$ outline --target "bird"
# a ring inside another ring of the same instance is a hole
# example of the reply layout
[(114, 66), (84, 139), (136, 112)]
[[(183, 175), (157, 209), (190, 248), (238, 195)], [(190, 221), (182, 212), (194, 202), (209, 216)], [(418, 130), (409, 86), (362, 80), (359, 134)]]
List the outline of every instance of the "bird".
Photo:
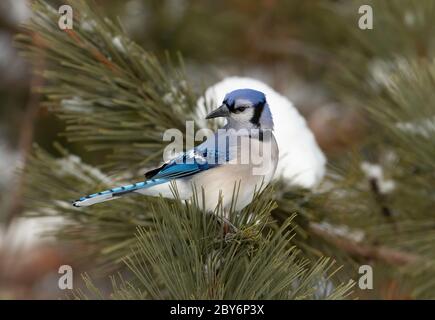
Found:
[[(169, 160), (159, 167), (145, 173), (145, 180), (133, 184), (117, 187), (83, 197), (73, 202), (74, 207), (84, 207), (119, 198), (129, 194), (136, 193), (149, 196), (162, 196), (166, 198), (175, 198), (172, 183), (176, 184), (177, 196), (182, 200), (190, 200), (197, 190), (204, 192), (204, 196), (199, 196), (199, 206), (209, 212), (213, 212), (220, 204), (226, 216), (232, 208), (238, 212), (252, 202), (256, 194), (262, 191), (272, 180), (276, 169), (279, 157), (279, 149), (273, 133), (274, 124), (271, 112), (264, 93), (248, 88), (234, 90), (226, 94), (220, 106), (206, 115), (205, 119), (226, 118), (226, 123), (223, 128), (219, 129), (202, 143), (190, 150)], [(259, 161), (254, 161), (253, 155), (264, 154), (259, 166)], [(235, 190), (238, 196), (234, 200)]]
[[(279, 149), (279, 159), (277, 168), (275, 172), (274, 180), (278, 180), (292, 188), (301, 188), (315, 191), (322, 182), (325, 175), (327, 160), (325, 155), (317, 143), (316, 138), (306, 120), (289, 98), (281, 94), (275, 90), (265, 82), (256, 78), (237, 75), (227, 76), (215, 83), (209, 86), (197, 100), (195, 111), (195, 123), (202, 127), (207, 127), (205, 116), (216, 102), (221, 102), (229, 91), (240, 88), (249, 88), (263, 92), (266, 96), (274, 122), (274, 133)], [(217, 119), (216, 125), (224, 125), (224, 119)]]

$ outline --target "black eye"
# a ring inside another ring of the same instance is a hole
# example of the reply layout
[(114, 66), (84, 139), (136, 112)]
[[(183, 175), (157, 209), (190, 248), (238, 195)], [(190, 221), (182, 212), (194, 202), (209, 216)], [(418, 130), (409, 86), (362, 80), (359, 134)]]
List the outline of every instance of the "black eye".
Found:
[(239, 112), (243, 112), (247, 107), (238, 107), (237, 110)]

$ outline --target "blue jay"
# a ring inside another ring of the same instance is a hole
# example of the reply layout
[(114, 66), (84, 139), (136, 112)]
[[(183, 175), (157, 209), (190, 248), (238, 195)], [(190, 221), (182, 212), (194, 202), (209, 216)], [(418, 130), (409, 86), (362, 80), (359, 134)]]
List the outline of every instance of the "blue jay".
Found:
[[(207, 115), (206, 119), (225, 117), (227, 122), (223, 129), (220, 129), (200, 145), (165, 163), (160, 167), (145, 173), (145, 181), (115, 188), (83, 197), (72, 203), (77, 207), (88, 206), (98, 203), (119, 198), (127, 194), (138, 193), (145, 195), (173, 198), (173, 194), (170, 181), (175, 181), (180, 198), (187, 200), (191, 198), (196, 188), (204, 189), (204, 196), (199, 205), (209, 211), (214, 211), (220, 199), (224, 212), (228, 212), (234, 200), (233, 196), (237, 184), (237, 196), (235, 210), (240, 210), (249, 204), (253, 199), (254, 193), (262, 190), (272, 180), (277, 166), (279, 155), (279, 150), (272, 131), (274, 126), (272, 116), (265, 96), (262, 92), (250, 89), (238, 89), (227, 94), (221, 106)], [(257, 154), (263, 154), (260, 171), (257, 163), (253, 163)]]

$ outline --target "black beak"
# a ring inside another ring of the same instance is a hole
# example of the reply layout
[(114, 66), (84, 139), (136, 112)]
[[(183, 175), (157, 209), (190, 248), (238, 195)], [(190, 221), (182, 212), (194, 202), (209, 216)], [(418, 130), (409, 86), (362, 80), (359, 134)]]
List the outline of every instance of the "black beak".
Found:
[(229, 111), (228, 107), (224, 104), (218, 108), (209, 113), (205, 118), (206, 119), (210, 119), (220, 117), (225, 117), (229, 115)]

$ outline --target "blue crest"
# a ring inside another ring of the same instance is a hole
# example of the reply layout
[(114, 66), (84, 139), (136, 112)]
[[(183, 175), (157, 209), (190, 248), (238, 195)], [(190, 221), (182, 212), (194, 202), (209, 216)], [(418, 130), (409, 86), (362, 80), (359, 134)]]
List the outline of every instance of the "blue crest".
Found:
[(243, 99), (248, 100), (252, 102), (253, 106), (260, 105), (264, 104), (266, 102), (266, 98), (264, 94), (264, 93), (261, 92), (256, 90), (250, 89), (240, 89), (232, 91), (225, 96), (224, 103), (228, 105), (229, 106), (233, 106), (234, 104), (237, 99)]

